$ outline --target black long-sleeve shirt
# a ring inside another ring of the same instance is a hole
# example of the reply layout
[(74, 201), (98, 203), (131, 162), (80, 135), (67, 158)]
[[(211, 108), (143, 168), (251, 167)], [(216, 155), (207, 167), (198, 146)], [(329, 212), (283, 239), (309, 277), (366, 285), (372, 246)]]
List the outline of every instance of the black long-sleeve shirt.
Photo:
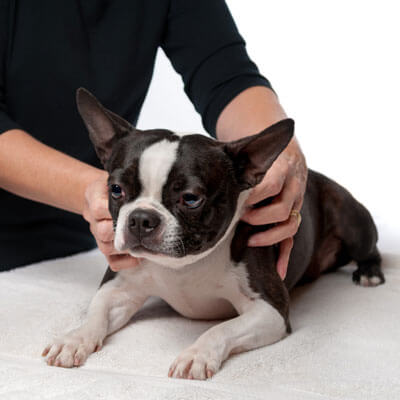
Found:
[[(226, 104), (244, 89), (253, 86), (271, 86), (247, 55), (243, 38), (239, 34), (224, 0), (56, 0), (0, 0), (0, 134), (8, 130), (18, 128), (26, 131), (41, 142), (91, 165), (100, 166), (83, 124), (77, 112), (75, 101), (75, 90), (81, 86), (88, 88), (109, 108), (135, 124), (151, 80), (157, 48), (161, 46), (183, 80), (186, 93), (201, 116), (205, 129), (214, 135), (217, 118)], [(65, 211), (19, 197), (0, 189), (0, 270), (55, 257), (63, 256), (94, 247), (95, 243), (83, 218)]]

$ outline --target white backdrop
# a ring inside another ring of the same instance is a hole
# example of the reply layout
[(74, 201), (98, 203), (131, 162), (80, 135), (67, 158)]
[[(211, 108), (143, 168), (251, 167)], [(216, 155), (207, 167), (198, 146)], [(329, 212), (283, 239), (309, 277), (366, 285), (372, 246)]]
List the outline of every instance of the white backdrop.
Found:
[[(267, 0), (227, 0), (228, 4), (239, 28), (247, 43), (248, 52), (261, 71), (271, 82), (289, 116), (296, 120), (296, 133), (307, 159), (309, 167), (324, 173), (344, 185), (373, 212), (381, 234), (380, 247), (390, 251), (398, 248), (400, 244), (399, 166), (400, 136), (399, 122), (400, 72), (400, 31), (398, 19), (400, 6), (398, 1), (338, 0), (334, 2), (311, 0), (300, 1), (290, 0), (271, 1)], [(159, 52), (152, 84), (144, 105), (138, 126), (142, 128), (161, 127), (183, 131), (204, 132), (200, 119), (184, 93), (181, 78), (173, 70), (168, 60), (163, 53)]]

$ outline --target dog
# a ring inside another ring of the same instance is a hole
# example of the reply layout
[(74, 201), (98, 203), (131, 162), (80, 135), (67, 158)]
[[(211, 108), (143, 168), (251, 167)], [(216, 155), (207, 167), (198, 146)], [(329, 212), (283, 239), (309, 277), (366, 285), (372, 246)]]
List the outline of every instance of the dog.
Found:
[[(289, 317), (289, 292), (296, 284), (316, 279), (322, 272), (334, 270), (353, 260), (358, 264), (352, 280), (364, 286), (374, 286), (384, 283), (380, 256), (377, 246), (377, 231), (370, 213), (341, 186), (321, 174), (310, 170), (302, 210), (302, 221), (295, 236), (286, 278), (282, 281), (276, 270), (278, 246), (248, 247), (247, 242), (251, 234), (268, 229), (272, 225), (252, 226), (239, 220), (246, 209), (245, 202), (252, 188), (260, 182), (275, 160), (288, 144), (294, 133), (294, 120), (285, 119), (252, 136), (226, 143), (198, 134), (179, 134), (163, 129), (140, 131), (116, 114), (108, 110), (89, 92), (80, 87), (77, 92), (78, 110), (86, 126), (99, 158), (109, 174), (109, 207), (115, 232), (114, 246), (117, 250), (142, 259), (138, 267), (117, 272), (108, 269), (89, 307), (85, 322), (78, 328), (55, 340), (43, 352), (49, 365), (70, 367), (82, 365), (91, 353), (100, 349), (106, 337), (125, 325), (140, 308), (149, 296), (159, 296), (183, 316), (194, 319), (226, 319), (204, 333), (175, 359), (168, 372), (169, 377), (203, 380), (212, 377), (230, 355), (277, 342), (291, 332)], [(255, 206), (266, 205), (264, 201)]]

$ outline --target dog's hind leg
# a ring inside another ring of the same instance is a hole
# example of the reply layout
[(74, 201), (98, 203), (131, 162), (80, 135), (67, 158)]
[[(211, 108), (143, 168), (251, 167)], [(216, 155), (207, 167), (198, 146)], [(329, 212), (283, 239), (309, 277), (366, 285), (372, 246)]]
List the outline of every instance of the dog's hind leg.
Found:
[(364, 286), (376, 286), (385, 282), (385, 278), (381, 269), (381, 257), (376, 249), (376, 252), (367, 259), (363, 261), (357, 261), (358, 268), (353, 273), (353, 281), (357, 284)]
[(148, 296), (144, 295), (139, 292), (117, 274), (115, 278), (103, 284), (97, 292), (90, 304), (85, 322), (78, 328), (57, 339), (51, 344), (46, 347), (42, 354), (47, 357), (47, 364), (63, 367), (70, 367), (82, 365), (90, 354), (100, 349), (106, 336), (114, 332), (126, 324), (130, 319), (143, 304)]
[(353, 274), (353, 281), (357, 284), (368, 287), (372, 286), (376, 286), (385, 282), (385, 278), (381, 269), (381, 257), (377, 248), (378, 233), (373, 220), (369, 212), (363, 205), (352, 199), (353, 203), (347, 207), (343, 207), (343, 216), (347, 224), (346, 228), (342, 228), (340, 234), (346, 251), (349, 255), (357, 264), (357, 268)]

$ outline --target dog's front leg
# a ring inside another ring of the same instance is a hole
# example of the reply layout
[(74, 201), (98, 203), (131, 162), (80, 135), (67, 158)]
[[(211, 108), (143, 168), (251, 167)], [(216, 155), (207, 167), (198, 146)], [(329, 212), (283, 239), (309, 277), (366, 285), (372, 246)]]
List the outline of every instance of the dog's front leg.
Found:
[(64, 367), (70, 367), (82, 365), (91, 353), (100, 349), (105, 337), (114, 332), (126, 324), (133, 315), (143, 304), (147, 297), (136, 290), (117, 275), (114, 279), (104, 284), (98, 291), (90, 304), (85, 322), (78, 328), (57, 339), (51, 344), (46, 347), (42, 354), (43, 356), (47, 356), (47, 364)]
[(169, 370), (168, 376), (177, 378), (200, 379), (206, 379), (212, 377), (220, 367), (223, 361), (227, 359), (230, 354), (238, 353), (277, 342), (286, 335), (287, 331), (285, 320), (277, 310), (268, 303), (260, 298), (249, 301), (240, 311), (240, 315), (237, 317), (217, 325), (207, 331), (192, 345), (181, 353), (172, 364)]

